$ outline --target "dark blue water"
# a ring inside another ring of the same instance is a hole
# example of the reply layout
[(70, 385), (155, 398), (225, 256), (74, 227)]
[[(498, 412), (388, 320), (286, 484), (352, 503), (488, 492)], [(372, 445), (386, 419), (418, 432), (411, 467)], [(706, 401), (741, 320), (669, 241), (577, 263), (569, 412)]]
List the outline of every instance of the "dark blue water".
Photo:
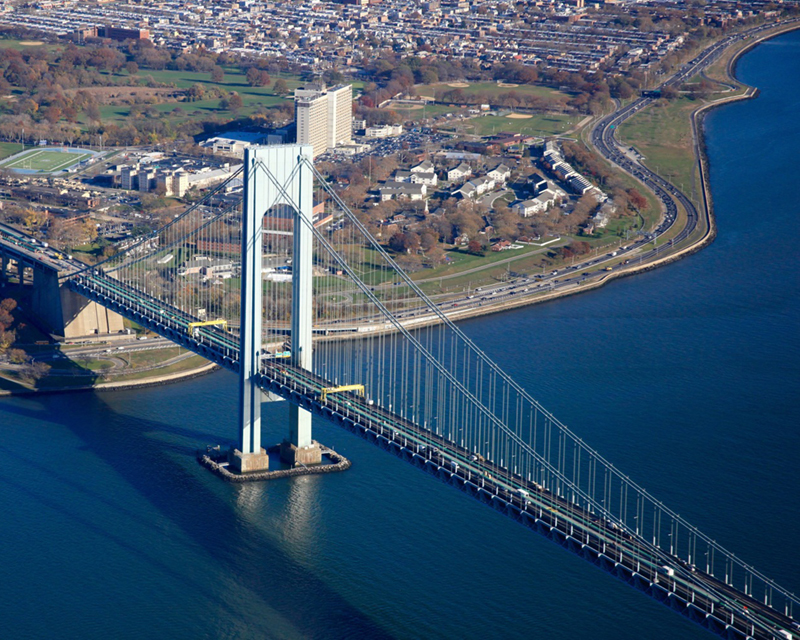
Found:
[[(231, 437), (236, 413), (234, 376), (221, 373), (178, 385), (130, 392), (2, 399), (0, 415), (0, 638), (474, 638), (701, 639), (707, 633), (549, 542), (334, 426), (317, 424), (317, 436), (355, 461), (346, 474), (238, 487), (226, 485), (195, 465), (193, 449)], [(665, 269), (616, 282), (600, 291), (546, 305), (467, 322), (464, 329), (551, 410), (623, 470), (717, 540), (795, 592), (800, 591), (800, 508), (796, 491), (800, 485), (800, 372), (798, 212), (795, 160), (800, 143), (800, 34), (789, 34), (755, 49), (739, 63), (740, 78), (761, 88), (760, 99), (723, 108), (708, 118), (708, 140), (719, 233), (717, 241), (699, 254)], [(283, 437), (285, 406), (268, 405), (269, 440)]]

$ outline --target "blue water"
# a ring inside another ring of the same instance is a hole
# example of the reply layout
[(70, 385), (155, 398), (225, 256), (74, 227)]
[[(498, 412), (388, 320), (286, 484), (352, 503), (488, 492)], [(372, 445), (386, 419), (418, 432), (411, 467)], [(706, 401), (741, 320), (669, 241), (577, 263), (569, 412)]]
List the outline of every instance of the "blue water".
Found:
[[(708, 634), (576, 557), (396, 459), (324, 422), (316, 424), (317, 436), (355, 461), (348, 473), (237, 487), (222, 483), (195, 464), (193, 449), (231, 437), (235, 415), (235, 380), (231, 374), (219, 373), (185, 383), (140, 391), (3, 399), (0, 407), (0, 638), (486, 638), (701, 639)], [(696, 525), (791, 590), (799, 592), (800, 478), (800, 372), (798, 212), (793, 160), (800, 145), (800, 32), (765, 43), (741, 59), (740, 78), (762, 89), (759, 99), (718, 109), (706, 122), (719, 235), (714, 244), (695, 256), (662, 270), (615, 282), (601, 290), (549, 304), (466, 322), (464, 329), (551, 410), (622, 469)], [(276, 441), (284, 434), (285, 405), (267, 405), (267, 427)]]

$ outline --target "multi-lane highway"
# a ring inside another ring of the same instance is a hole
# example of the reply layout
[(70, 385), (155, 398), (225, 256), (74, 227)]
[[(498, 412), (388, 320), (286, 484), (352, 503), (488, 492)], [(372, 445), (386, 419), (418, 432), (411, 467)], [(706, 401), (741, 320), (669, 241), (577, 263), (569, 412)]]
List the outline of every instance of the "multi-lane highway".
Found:
[[(739, 33), (730, 35), (704, 50), (658, 87), (654, 92), (650, 92), (598, 121), (591, 130), (590, 139), (592, 144), (602, 156), (639, 180), (656, 194), (664, 208), (664, 216), (654, 232), (655, 239), (670, 230), (676, 224), (679, 206), (686, 212), (686, 223), (670, 241), (676, 246), (689, 237), (697, 227), (700, 215), (711, 217), (703, 184), (704, 212), (699, 212), (694, 204), (682, 191), (637, 160), (622, 151), (614, 136), (618, 126), (657, 99), (655, 93), (667, 87), (677, 87), (687, 80), (702, 72), (718, 59), (725, 49), (739, 42), (774, 28), (775, 24), (767, 24)], [(693, 137), (695, 141), (699, 140), (696, 120), (692, 118)], [(646, 256), (639, 256), (643, 261)]]

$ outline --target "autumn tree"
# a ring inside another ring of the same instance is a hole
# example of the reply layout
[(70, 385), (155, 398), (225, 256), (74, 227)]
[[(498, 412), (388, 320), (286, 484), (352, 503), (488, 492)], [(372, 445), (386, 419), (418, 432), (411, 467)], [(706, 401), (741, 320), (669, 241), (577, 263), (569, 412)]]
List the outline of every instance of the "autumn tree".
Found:
[(47, 376), (51, 368), (50, 365), (43, 362), (38, 361), (36, 362), (28, 362), (21, 367), (19, 374), (22, 379), (30, 383), (35, 382)]
[(427, 253), (432, 249), (436, 247), (438, 243), (438, 234), (434, 230), (430, 229), (425, 229), (420, 235), (420, 245), (423, 251)]
[(256, 67), (250, 67), (246, 73), (247, 83), (254, 87), (261, 87), (268, 86), (272, 80), (269, 75), (265, 70), (259, 69)]
[(11, 313), (17, 305), (16, 301), (10, 297), (0, 302), (0, 354), (4, 354), (15, 341), (15, 332), (9, 328), (13, 323), (13, 317)]
[(639, 190), (635, 188), (630, 188), (627, 192), (629, 202), (633, 207), (639, 211), (647, 211), (649, 204), (647, 199), (643, 196)]
[(289, 90), (287, 82), (282, 78), (278, 78), (273, 86), (273, 90), (275, 94), (280, 96), (288, 94)]
[(414, 232), (405, 233), (399, 232), (392, 236), (389, 241), (389, 246), (394, 252), (401, 253), (412, 254), (417, 252), (420, 248), (421, 242), (420, 236)]
[(29, 362), (30, 358), (23, 349), (14, 348), (8, 350), (8, 360), (13, 364), (24, 364)]
[(485, 255), (485, 250), (481, 242), (477, 240), (470, 240), (467, 247), (467, 251), (472, 254), (476, 255), (481, 256)]
[(25, 208), (22, 213), (22, 224), (29, 230), (34, 231), (38, 230), (48, 222), (49, 218), (49, 214), (46, 210), (42, 210), (31, 208)]
[(205, 89), (202, 84), (197, 83), (193, 85), (188, 89), (186, 94), (189, 101), (196, 101), (203, 100), (205, 96)]
[(231, 111), (235, 112), (239, 110), (243, 107), (243, 100), (240, 94), (236, 93), (232, 93), (229, 100), (229, 107)]

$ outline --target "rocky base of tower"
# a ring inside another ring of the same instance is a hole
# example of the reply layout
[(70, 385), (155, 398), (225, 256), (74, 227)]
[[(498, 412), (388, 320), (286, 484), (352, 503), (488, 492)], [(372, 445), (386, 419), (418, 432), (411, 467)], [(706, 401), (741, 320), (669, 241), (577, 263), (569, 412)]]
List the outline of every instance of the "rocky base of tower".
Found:
[[(323, 445), (315, 442), (319, 457), (318, 462), (309, 464), (304, 463), (296, 465), (289, 469), (278, 469), (270, 472), (266, 467), (260, 471), (252, 469), (255, 464), (267, 464), (268, 455), (250, 454), (243, 455), (235, 450), (225, 452), (218, 447), (209, 447), (204, 451), (197, 451), (197, 458), (199, 463), (226, 481), (238, 483), (269, 480), (295, 476), (333, 473), (343, 471), (352, 466), (348, 459)], [(276, 445), (268, 448), (268, 453), (278, 454), (282, 449), (282, 445)], [(242, 472), (232, 465), (231, 460), (235, 460), (234, 464), (244, 464), (244, 468), (251, 470)], [(255, 456), (251, 459), (247, 459), (246, 455)], [(300, 452), (307, 451), (301, 447)]]

